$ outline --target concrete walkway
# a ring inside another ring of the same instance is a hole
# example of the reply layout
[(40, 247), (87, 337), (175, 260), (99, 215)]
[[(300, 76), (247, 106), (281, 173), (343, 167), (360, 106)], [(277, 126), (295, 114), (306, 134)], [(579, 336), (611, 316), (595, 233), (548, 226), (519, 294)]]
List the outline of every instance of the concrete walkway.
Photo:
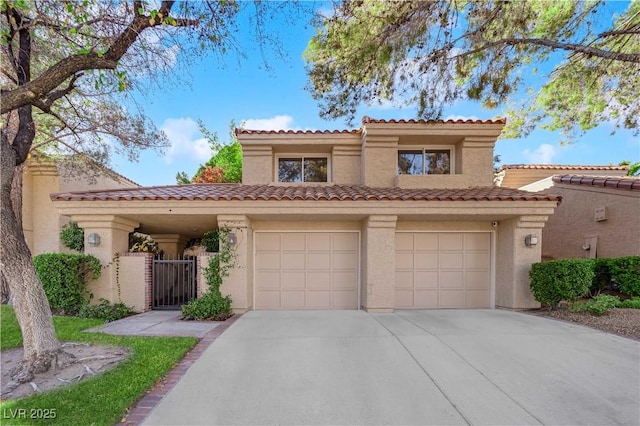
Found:
[(514, 312), (495, 310), (430, 310), (371, 315), (361, 311), (309, 311), (249, 312), (240, 318), (208, 348), (150, 414), (145, 425), (234, 424), (489, 424), (495, 425), (562, 424), (583, 425), (640, 424), (640, 343), (580, 326)]
[(151, 311), (108, 323), (102, 326), (86, 330), (92, 332), (100, 332), (108, 334), (138, 336), (188, 336), (200, 338), (204, 337), (207, 333), (220, 325), (220, 322), (200, 321), (181, 321), (181, 311)]

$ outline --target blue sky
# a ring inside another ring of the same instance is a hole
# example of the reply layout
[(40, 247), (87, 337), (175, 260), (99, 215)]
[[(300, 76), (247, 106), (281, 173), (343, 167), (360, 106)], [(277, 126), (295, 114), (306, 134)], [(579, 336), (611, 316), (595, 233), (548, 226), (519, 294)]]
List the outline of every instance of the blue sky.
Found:
[[(246, 128), (310, 130), (352, 128), (343, 120), (327, 121), (320, 118), (318, 105), (304, 88), (307, 82), (302, 54), (315, 30), (301, 21), (298, 25), (287, 25), (280, 36), (288, 57), (285, 61), (277, 58), (267, 59), (272, 71), (265, 71), (262, 59), (257, 51), (248, 50), (248, 57), (239, 61), (232, 57), (220, 64), (218, 57), (204, 56), (195, 62), (189, 71), (188, 83), (166, 85), (140, 98), (150, 119), (167, 134), (171, 145), (164, 153), (142, 152), (138, 163), (131, 163), (124, 158), (114, 157), (111, 165), (114, 170), (145, 186), (175, 184), (175, 174), (183, 170), (190, 176), (212, 156), (207, 143), (198, 130), (197, 121), (202, 120), (208, 129), (218, 132), (221, 141), (228, 141), (229, 122), (233, 119), (237, 123), (246, 122)], [(560, 134), (539, 130), (524, 139), (504, 139), (497, 142), (495, 152), (501, 156), (502, 164), (618, 164), (621, 160), (640, 161), (640, 139), (629, 131), (619, 130), (612, 136), (613, 124), (605, 123), (580, 137), (576, 144), (560, 146)], [(460, 102), (446, 110), (443, 118), (479, 118), (484, 119), (504, 116), (503, 109), (487, 110), (477, 103)], [(355, 127), (363, 115), (381, 119), (415, 118), (416, 110), (411, 108), (397, 109), (379, 106), (363, 107), (357, 113)], [(176, 60), (181, 61), (181, 51)], [(243, 33), (238, 38), (246, 38)]]

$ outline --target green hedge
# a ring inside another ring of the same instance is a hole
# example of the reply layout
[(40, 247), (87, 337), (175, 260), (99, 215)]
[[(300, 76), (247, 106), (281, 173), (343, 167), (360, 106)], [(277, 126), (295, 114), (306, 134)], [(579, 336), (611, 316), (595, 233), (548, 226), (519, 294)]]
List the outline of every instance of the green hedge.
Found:
[(99, 278), (101, 272), (101, 265), (99, 260), (93, 256), (81, 254), (46, 253), (34, 257), (34, 263), (44, 289), (51, 308), (62, 313), (75, 315), (85, 306), (93, 295), (88, 291), (87, 282)]
[(550, 308), (556, 308), (560, 301), (565, 300), (572, 302), (587, 294), (594, 278), (594, 262), (589, 259), (562, 259), (546, 262), (533, 264), (529, 273), (531, 280), (530, 287), (536, 300), (546, 305)]
[(609, 258), (601, 258), (595, 260), (595, 276), (590, 291), (595, 294), (604, 290), (608, 290), (611, 282), (615, 283), (621, 292), (631, 296), (640, 296), (640, 256), (627, 256), (629, 257)]

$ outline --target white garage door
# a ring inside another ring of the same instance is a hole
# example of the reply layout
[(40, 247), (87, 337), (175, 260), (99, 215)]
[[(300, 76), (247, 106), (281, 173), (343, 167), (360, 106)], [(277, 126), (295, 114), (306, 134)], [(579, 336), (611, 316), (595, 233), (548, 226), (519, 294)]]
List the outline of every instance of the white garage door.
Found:
[(396, 237), (396, 263), (395, 302), (396, 308), (491, 308), (490, 292), (491, 284), (491, 242), (490, 233), (482, 232), (449, 232), (445, 233), (407, 232), (397, 232)]
[(359, 234), (354, 232), (256, 232), (255, 237), (256, 254), (255, 259), (255, 309), (358, 309), (358, 256)]

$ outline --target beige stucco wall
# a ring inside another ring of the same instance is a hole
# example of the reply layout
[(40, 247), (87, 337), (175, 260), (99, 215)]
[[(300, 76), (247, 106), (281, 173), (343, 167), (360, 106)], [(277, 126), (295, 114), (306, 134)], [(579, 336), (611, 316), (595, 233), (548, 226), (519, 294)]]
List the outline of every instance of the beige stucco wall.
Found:
[[(119, 261), (119, 272), (120, 300), (115, 300), (116, 302), (120, 301), (126, 305), (133, 308), (137, 312), (144, 312), (147, 308), (146, 303), (147, 283), (145, 282), (146, 274), (146, 256), (141, 253), (131, 253), (127, 255), (120, 256)], [(94, 302), (99, 302), (96, 298)]]
[(372, 215), (365, 220), (363, 226), (363, 232), (366, 236), (366, 244), (362, 246), (361, 261), (362, 274), (361, 291), (366, 296), (362, 298), (362, 307), (370, 312), (393, 312), (395, 305), (395, 231), (397, 216), (391, 215)]
[(251, 147), (243, 146), (243, 164), (242, 183), (247, 185), (264, 184), (271, 183), (273, 180), (273, 149), (269, 146), (259, 146)]
[(334, 146), (332, 152), (332, 182), (338, 184), (348, 184), (357, 185), (361, 183), (361, 150), (359, 146)]
[(376, 137), (367, 135), (363, 138), (362, 153), (362, 184), (371, 187), (392, 187), (396, 184), (395, 180), (397, 172), (397, 154), (398, 136), (378, 136)]
[[(635, 255), (640, 255), (640, 191), (636, 191), (567, 184), (556, 184), (544, 192), (561, 195), (563, 200), (549, 220), (543, 231), (543, 256), (550, 259), (599, 257), (608, 258)], [(595, 221), (595, 209), (606, 208), (606, 221)], [(588, 243), (591, 250), (584, 250), (582, 246)]]
[(138, 186), (132, 182), (105, 175), (94, 176), (95, 181), (91, 182), (81, 177), (71, 178), (61, 177), (57, 167), (54, 162), (29, 160), (24, 168), (23, 181), (23, 228), (27, 242), (33, 255), (51, 252), (71, 252), (61, 244), (59, 236), (61, 227), (68, 222), (69, 218), (59, 214), (50, 198), (50, 193), (87, 190), (96, 190), (118, 188), (128, 188)]
[(622, 176), (626, 175), (626, 170), (578, 170), (567, 168), (558, 168), (552, 169), (546, 168), (542, 169), (526, 168), (511, 168), (500, 171), (503, 175), (499, 186), (516, 189), (551, 176), (578, 172), (580, 175), (597, 176)]

